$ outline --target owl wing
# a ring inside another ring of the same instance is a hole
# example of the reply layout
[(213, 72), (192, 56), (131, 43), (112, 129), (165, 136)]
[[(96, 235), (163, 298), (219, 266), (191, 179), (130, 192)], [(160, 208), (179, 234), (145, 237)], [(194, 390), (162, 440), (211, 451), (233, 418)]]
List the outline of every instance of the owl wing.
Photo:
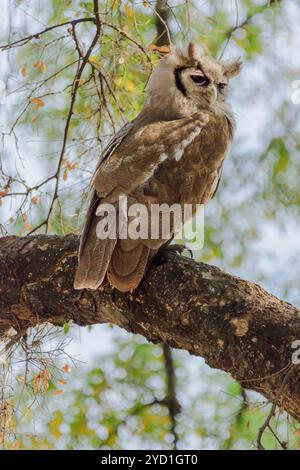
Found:
[[(74, 287), (78, 289), (87, 288), (97, 289), (103, 281), (118, 240), (109, 238), (102, 240), (97, 237), (96, 228), (99, 220), (96, 214), (99, 204), (108, 203), (117, 204), (120, 195), (130, 195), (141, 185), (151, 177), (156, 169), (166, 158), (175, 157), (183, 153), (185, 149), (201, 131), (203, 127), (209, 120), (207, 113), (199, 112), (194, 115), (171, 121), (156, 122), (143, 125), (136, 125), (136, 121), (124, 126), (110, 143), (98, 165), (92, 183), (93, 190), (86, 217), (79, 250), (79, 265), (76, 272)], [(143, 264), (143, 270), (147, 261), (147, 257), (145, 254)], [(137, 261), (136, 271), (141, 270)]]
[(207, 113), (199, 112), (194, 115), (171, 121), (167, 121), (155, 122), (140, 126), (128, 133), (126, 137), (115, 150), (104, 160), (100, 164), (97, 170), (93, 181), (93, 185), (98, 195), (102, 198), (103, 202), (116, 202), (121, 195), (130, 195), (151, 177), (159, 164), (171, 157), (180, 158), (186, 148), (200, 133), (203, 127), (209, 120)]
[[(82, 254), (83, 248), (86, 242), (87, 236), (100, 199), (94, 187), (92, 178), (91, 185), (91, 189), (89, 201), (87, 211), (84, 222), (83, 229), (81, 236), (79, 251), (79, 260)], [(96, 168), (94, 178), (96, 177), (100, 166), (106, 161), (115, 150), (121, 143), (130, 131), (134, 125), (135, 121), (134, 120), (125, 124), (115, 135), (110, 141), (100, 157), (98, 164)]]
[(213, 199), (215, 196), (219, 188), (220, 183), (222, 176), (223, 169), (223, 165), (222, 165), (219, 170), (218, 173), (216, 180), (215, 186), (212, 193), (211, 199)]

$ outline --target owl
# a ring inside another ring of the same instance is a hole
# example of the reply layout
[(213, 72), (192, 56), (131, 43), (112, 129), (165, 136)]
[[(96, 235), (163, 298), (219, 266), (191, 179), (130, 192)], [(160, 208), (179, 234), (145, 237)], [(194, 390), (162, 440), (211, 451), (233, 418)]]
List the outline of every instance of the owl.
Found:
[(179, 48), (174, 49), (160, 60), (152, 72), (148, 85), (146, 102), (138, 116), (132, 121), (124, 125), (110, 142), (101, 156), (91, 183), (92, 189), (79, 248), (79, 260), (74, 283), (75, 289), (98, 289), (106, 278), (113, 287), (123, 292), (134, 291), (140, 283), (151, 261), (158, 251), (170, 243), (175, 233), (176, 228), (173, 222), (168, 240), (161, 236), (154, 239), (149, 236), (134, 238), (120, 236), (120, 227), (117, 227), (115, 236), (105, 239), (99, 238), (96, 231), (101, 217), (101, 208), (108, 203), (116, 208), (116, 212), (120, 211), (120, 197), (127, 197), (130, 205), (138, 203), (148, 208), (153, 204), (178, 204), (182, 207), (186, 204), (206, 204), (214, 195), (218, 187), (224, 160), (229, 146), (232, 141), (235, 124), (233, 115), (226, 100), (229, 81), (241, 71), (242, 61), (222, 62), (199, 53), (195, 44), (190, 43), (186, 51)]

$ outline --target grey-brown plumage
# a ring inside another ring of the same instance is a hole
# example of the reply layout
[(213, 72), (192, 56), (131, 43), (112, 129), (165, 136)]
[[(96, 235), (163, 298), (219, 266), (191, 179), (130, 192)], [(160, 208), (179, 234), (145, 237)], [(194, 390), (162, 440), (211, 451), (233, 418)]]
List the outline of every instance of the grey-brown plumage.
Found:
[(129, 205), (137, 202), (149, 207), (151, 203), (206, 204), (213, 196), (217, 187), (224, 159), (233, 135), (234, 120), (225, 99), (228, 80), (240, 72), (241, 62), (221, 63), (198, 53), (194, 44), (190, 44), (186, 54), (177, 49), (163, 58), (155, 68), (149, 82), (147, 100), (144, 107), (135, 120), (125, 125), (116, 135), (110, 143), (101, 158), (96, 170), (92, 183), (93, 189), (80, 244), (79, 263), (75, 278), (74, 287), (78, 289), (86, 288), (97, 289), (102, 283), (106, 276), (111, 285), (122, 291), (133, 291), (139, 284), (151, 260), (166, 240), (146, 238), (134, 240), (117, 238), (105, 240), (97, 239), (96, 228), (99, 218), (97, 212), (102, 204), (113, 203), (118, 211), (119, 196), (126, 195), (129, 199)]

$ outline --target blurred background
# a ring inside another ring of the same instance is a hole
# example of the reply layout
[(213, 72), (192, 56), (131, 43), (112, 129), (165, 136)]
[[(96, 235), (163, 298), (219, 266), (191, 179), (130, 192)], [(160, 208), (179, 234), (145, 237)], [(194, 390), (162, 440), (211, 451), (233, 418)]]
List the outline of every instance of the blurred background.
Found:
[[(0, 55), (0, 236), (39, 233), (59, 234), (79, 233), (86, 205), (89, 182), (100, 154), (110, 138), (123, 124), (137, 115), (145, 99), (145, 89), (152, 67), (168, 49), (169, 37), (175, 44), (186, 45), (190, 39), (200, 44), (204, 52), (224, 60), (241, 56), (245, 64), (240, 76), (231, 83), (230, 99), (237, 121), (235, 140), (225, 164), (219, 191), (205, 211), (205, 243), (200, 257), (202, 261), (217, 265), (229, 272), (259, 283), (274, 294), (299, 306), (300, 247), (299, 243), (300, 109), (300, 2), (296, 0), (174, 0), (142, 1), (110, 0), (98, 2), (102, 25), (100, 34), (81, 73), (80, 68), (96, 33), (95, 25), (91, 21), (95, 1), (26, 0), (1, 0)], [(2, 391), (0, 408), (1, 422), (0, 443), (3, 448), (48, 449), (255, 449), (258, 431), (268, 415), (269, 406), (261, 396), (244, 390), (225, 373), (210, 369), (202, 359), (192, 357), (185, 351), (171, 351), (166, 346), (154, 345), (107, 324), (83, 329), (68, 323), (59, 331), (48, 325), (29, 333), (26, 343), (14, 350), (8, 363), (1, 365)], [(299, 448), (300, 430), (290, 417), (278, 412), (272, 422), (275, 433), (265, 432), (263, 442), (266, 448)]]

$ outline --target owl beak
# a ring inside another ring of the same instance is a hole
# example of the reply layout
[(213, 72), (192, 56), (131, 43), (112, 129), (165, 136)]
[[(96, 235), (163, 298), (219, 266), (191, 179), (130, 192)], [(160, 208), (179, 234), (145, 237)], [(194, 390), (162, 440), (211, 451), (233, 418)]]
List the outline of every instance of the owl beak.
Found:
[(218, 91), (216, 86), (214, 85), (212, 88), (214, 96), (213, 97), (213, 101), (216, 102), (218, 97)]

